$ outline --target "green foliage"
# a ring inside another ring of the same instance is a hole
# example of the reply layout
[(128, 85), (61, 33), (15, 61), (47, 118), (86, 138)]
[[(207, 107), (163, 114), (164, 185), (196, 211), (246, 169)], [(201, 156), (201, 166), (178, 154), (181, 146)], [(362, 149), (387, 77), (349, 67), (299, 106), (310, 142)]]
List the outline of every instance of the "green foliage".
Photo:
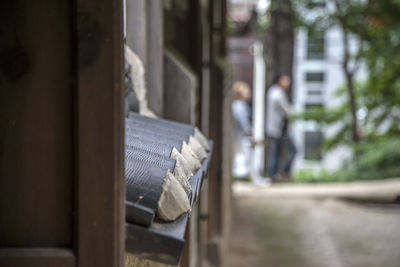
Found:
[[(338, 24), (344, 30), (350, 33), (359, 40), (358, 52), (350, 57), (354, 60), (363, 60), (369, 74), (367, 80), (361, 84), (356, 84), (355, 93), (356, 98), (355, 105), (360, 109), (365, 110), (366, 116), (362, 121), (357, 121), (364, 138), (368, 139), (374, 136), (384, 135), (388, 137), (400, 135), (400, 19), (400, 0), (373, 1), (353, 0), (295, 0), (297, 13), (301, 14), (310, 10), (316, 15), (308, 16), (299, 16), (301, 19), (298, 24), (312, 32), (317, 30), (326, 29)], [(297, 117), (318, 122), (321, 126), (330, 125), (340, 122), (343, 124), (334, 136), (324, 141), (324, 148), (328, 150), (334, 148), (342, 143), (351, 143), (352, 133), (352, 120), (349, 100), (346, 96), (346, 86), (338, 90), (338, 96), (347, 98), (342, 106), (332, 109), (314, 108)], [(325, 8), (328, 2), (340, 8), (332, 9)]]
[[(354, 136), (353, 132), (350, 102), (346, 87), (338, 89), (338, 97), (345, 97), (343, 104), (333, 109), (326, 109), (319, 107), (308, 110), (301, 114), (297, 114), (295, 118), (315, 121), (321, 126), (338, 125), (338, 129), (334, 135), (324, 139), (324, 150), (330, 150), (341, 144), (347, 144), (351, 146), (357, 156), (357, 161), (351, 161), (341, 170), (330, 174), (325, 171), (315, 173), (309, 170), (302, 170), (295, 175), (297, 181), (302, 182), (341, 181), (375, 179), (400, 176), (400, 34), (400, 0), (369, 1), (359, 0), (299, 0), (294, 2), (298, 14), (307, 14), (310, 10), (315, 15), (305, 16), (298, 15), (297, 25), (307, 28), (309, 32), (325, 30), (333, 26), (338, 26), (345, 32), (358, 40), (357, 52), (347, 56), (358, 66), (357, 62), (363, 62), (369, 74), (365, 82), (356, 84), (354, 91), (356, 107), (365, 112), (366, 117), (356, 121), (361, 131), (361, 142), (355, 142), (352, 137)], [(328, 1), (337, 8), (329, 9), (325, 6)], [(359, 68), (352, 68), (349, 72), (353, 74)], [(343, 70), (347, 70), (344, 63)]]
[(360, 157), (358, 164), (359, 165), (355, 167), (360, 174), (360, 179), (374, 179), (375, 175), (379, 175), (383, 178), (386, 178), (396, 176), (400, 176), (400, 138), (379, 138), (379, 139), (372, 141), (364, 143), (357, 147), (359, 151)]
[[(370, 74), (365, 86), (362, 97), (368, 112), (367, 120), (371, 129), (379, 129), (379, 134), (384, 134), (387, 136), (395, 136), (400, 134), (400, 33), (400, 22), (398, 19), (400, 12), (400, 1), (392, 0), (376, 1), (370, 6), (369, 13), (368, 27), (366, 32), (365, 41), (367, 45), (364, 56), (365, 61)], [(370, 134), (374, 135), (376, 133), (372, 132)]]
[(295, 182), (300, 183), (322, 183), (333, 182), (331, 179), (329, 172), (325, 170), (321, 170), (321, 171), (317, 173), (311, 169), (305, 168), (294, 173), (294, 178)]
[[(309, 109), (303, 112), (293, 115), (291, 119), (297, 120), (302, 119), (300, 120), (312, 121), (316, 122), (321, 128), (338, 124), (338, 129), (334, 135), (329, 137), (324, 136), (323, 145), (323, 151), (327, 151), (335, 148), (340, 145), (345, 144), (352, 144), (352, 139), (351, 116), (350, 111), (349, 102), (346, 94), (345, 87), (339, 87), (335, 95), (338, 97), (344, 98), (342, 104), (334, 108), (326, 108), (322, 106), (316, 106)], [(355, 90), (359, 90), (359, 86), (357, 86)]]
[(359, 144), (356, 149), (358, 150), (359, 158), (358, 163), (351, 162), (338, 171), (333, 172), (329, 172), (326, 170), (322, 170), (319, 172), (312, 171), (311, 169), (301, 169), (294, 174), (295, 181), (299, 183), (343, 182), (357, 180), (369, 180), (391, 178), (396, 177), (400, 177), (400, 138), (389, 138), (389, 139), (380, 137), (380, 138)]
[(233, 36), (244, 36), (254, 32), (257, 34), (259, 30), (262, 30), (262, 27), (266, 27), (266, 25), (267, 21), (265, 21), (266, 17), (265, 18), (266, 14), (261, 14), (261, 18), (260, 15), (254, 10), (253, 10), (250, 18), (247, 22), (235, 21), (229, 16), (227, 18), (227, 31), (228, 35)]
[(269, 19), (269, 13), (267, 10), (266, 12), (258, 14), (256, 32), (257, 37), (259, 40), (263, 40), (264, 39), (268, 28), (270, 23)]
[(228, 35), (235, 35), (238, 30), (237, 29), (238, 27), (236, 23), (229, 17), (227, 17), (227, 31)]
[[(365, 29), (366, 21), (365, 13), (367, 8), (364, 0), (360, 0), (292, 0), (295, 7), (297, 27), (305, 27), (312, 31), (322, 31), (338, 25), (343, 24), (341, 27), (345, 28), (347, 31), (358, 34)], [(340, 12), (337, 8), (332, 8), (332, 6), (336, 1), (340, 8)], [(331, 4), (331, 8), (327, 8), (328, 4)], [(310, 15), (310, 10), (314, 14)]]
[[(328, 125), (332, 125), (340, 122), (340, 127), (336, 134), (327, 138), (324, 142), (324, 150), (332, 149), (343, 143), (357, 143), (359, 139), (359, 122), (356, 115), (359, 100), (355, 78), (355, 74), (361, 61), (360, 57), (364, 51), (365, 45), (362, 39), (364, 35), (366, 26), (366, 21), (364, 13), (367, 8), (365, 1), (361, 0), (298, 0), (295, 6), (300, 19), (298, 24), (307, 29), (309, 35), (317, 34), (333, 27), (339, 27), (342, 32), (343, 51), (342, 64), (342, 70), (346, 77), (346, 86), (337, 91), (346, 98), (342, 105), (333, 109), (316, 108), (309, 110), (302, 115), (305, 120), (312, 120), (323, 126)], [(359, 46), (351, 53), (349, 38), (355, 39)], [(327, 4), (331, 4), (330, 9)]]

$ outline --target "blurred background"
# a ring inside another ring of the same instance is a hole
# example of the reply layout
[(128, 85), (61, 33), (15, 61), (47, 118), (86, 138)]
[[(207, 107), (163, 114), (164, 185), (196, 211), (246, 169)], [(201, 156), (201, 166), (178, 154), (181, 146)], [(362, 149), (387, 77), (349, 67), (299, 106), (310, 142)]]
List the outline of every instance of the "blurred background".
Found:
[[(400, 2), (395, 0), (376, 1), (372, 0), (230, 0), (228, 7), (228, 54), (233, 70), (233, 101), (232, 110), (235, 123), (234, 130), (233, 185), (234, 207), (232, 239), (230, 246), (229, 266), (398, 266), (400, 261), (400, 237), (397, 230), (400, 225), (399, 185), (400, 169), (400, 37)], [(279, 136), (270, 137), (267, 124), (274, 124), (275, 116), (282, 122)], [(281, 109), (278, 100), (274, 97), (275, 91), (280, 92), (281, 100), (290, 110)], [(283, 74), (292, 80), (287, 89), (279, 79)], [(286, 169), (285, 160), (293, 155), (291, 168)], [(276, 170), (271, 170), (274, 160), (278, 161)]]
[[(248, 84), (253, 96), (248, 102), (252, 127), (252, 135), (255, 140), (263, 139), (265, 130), (266, 90), (272, 85), (274, 77), (278, 74), (288, 74), (292, 81), (288, 95), (293, 108), (290, 118), (291, 131), (297, 150), (293, 168), (293, 179), (297, 182), (342, 181), (380, 179), (398, 176), (400, 172), (400, 144), (399, 140), (400, 98), (400, 66), (398, 58), (400, 24), (397, 19), (400, 11), (399, 1), (343, 1), (339, 0), (323, 1), (299, 0), (294, 1), (286, 0), (279, 1), (259, 0), (233, 0), (229, 2), (228, 21), (228, 41), (229, 55), (233, 68), (233, 81), (242, 81)], [(253, 164), (257, 171), (266, 175), (264, 146), (256, 146)]]

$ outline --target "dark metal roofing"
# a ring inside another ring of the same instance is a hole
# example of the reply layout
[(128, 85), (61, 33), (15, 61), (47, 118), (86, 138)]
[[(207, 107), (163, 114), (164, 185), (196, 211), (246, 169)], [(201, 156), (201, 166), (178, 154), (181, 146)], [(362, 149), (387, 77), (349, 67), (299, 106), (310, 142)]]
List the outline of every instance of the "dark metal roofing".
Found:
[[(184, 235), (189, 216), (189, 213), (185, 214), (172, 223), (159, 222), (156, 217), (158, 202), (162, 192), (162, 187), (167, 171), (174, 171), (176, 161), (170, 158), (171, 152), (174, 147), (180, 152), (182, 148), (182, 141), (188, 142), (196, 129), (192, 126), (160, 119), (149, 118), (131, 113), (126, 120), (125, 143), (125, 166), (126, 192), (126, 218), (127, 222), (126, 229), (127, 233), (126, 246), (127, 251), (142, 257), (169, 264), (177, 264), (184, 245)], [(189, 199), (192, 206), (199, 194), (202, 183), (205, 177), (211, 151), (207, 159), (203, 160), (202, 166), (189, 180), (192, 191)]]

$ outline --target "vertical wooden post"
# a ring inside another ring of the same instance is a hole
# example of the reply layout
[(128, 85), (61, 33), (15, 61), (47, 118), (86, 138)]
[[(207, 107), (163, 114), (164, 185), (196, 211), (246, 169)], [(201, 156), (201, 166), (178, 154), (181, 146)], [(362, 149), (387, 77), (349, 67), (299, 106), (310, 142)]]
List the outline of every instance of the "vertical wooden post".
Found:
[(124, 240), (124, 224), (125, 220), (124, 207), (125, 194), (123, 164), (124, 160), (123, 144), (124, 140), (124, 115), (123, 65), (122, 0), (76, 0), (77, 60), (77, 83), (75, 99), (75, 142), (77, 186), (76, 191), (77, 202), (76, 248), (78, 256), (77, 266), (109, 267), (123, 266)]

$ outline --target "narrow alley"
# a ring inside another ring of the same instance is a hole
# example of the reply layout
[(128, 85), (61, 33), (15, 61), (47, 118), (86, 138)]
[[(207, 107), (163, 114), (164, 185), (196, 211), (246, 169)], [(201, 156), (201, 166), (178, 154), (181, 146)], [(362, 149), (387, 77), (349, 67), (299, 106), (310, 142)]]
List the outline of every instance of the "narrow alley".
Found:
[(233, 218), (232, 239), (230, 243), (230, 254), (228, 266), (234, 267), (245, 266), (259, 267), (263, 266), (332, 267), (372, 267), (379, 266), (392, 267), (399, 266), (400, 258), (400, 205), (394, 203), (389, 204), (400, 191), (400, 180), (389, 180), (378, 182), (361, 182), (344, 185), (275, 185), (269, 188), (258, 188), (249, 184), (239, 183), (234, 183), (235, 208)]

